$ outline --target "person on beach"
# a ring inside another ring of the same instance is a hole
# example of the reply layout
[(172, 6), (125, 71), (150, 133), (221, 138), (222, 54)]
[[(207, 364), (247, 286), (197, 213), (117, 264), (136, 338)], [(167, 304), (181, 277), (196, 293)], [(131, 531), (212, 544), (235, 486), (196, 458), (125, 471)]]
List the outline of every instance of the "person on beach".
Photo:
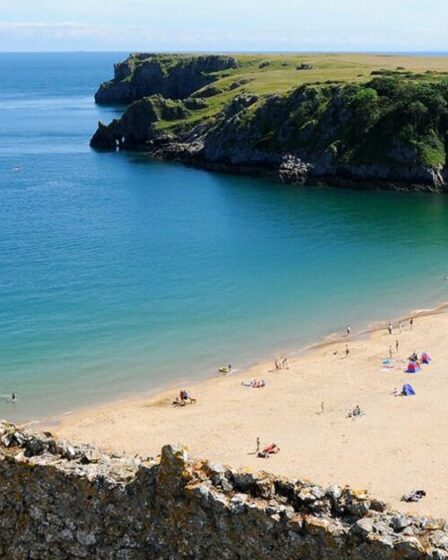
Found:
[(173, 402), (172, 404), (176, 406), (182, 406), (182, 407), (189, 403), (189, 404), (193, 404), (196, 403), (196, 399), (191, 397), (187, 391), (185, 390), (181, 390), (179, 394)]
[(414, 351), (408, 359), (409, 359), (409, 361), (413, 362), (417, 362), (418, 360), (418, 356), (415, 350)]
[(347, 333), (347, 336), (350, 336), (351, 332), (351, 328), (350, 325), (347, 325), (346, 329)]
[(411, 329), (412, 331), (413, 329), (414, 319), (412, 316), (409, 321), (409, 322)]
[(393, 355), (392, 345), (389, 345), (389, 358), (392, 359)]
[(388, 331), (389, 335), (392, 335), (393, 327), (392, 328), (392, 324), (393, 323), (389, 322), (388, 327)]
[(13, 402), (16, 401), (16, 394), (13, 392), (12, 391), (11, 399)]
[(260, 451), (260, 439), (258, 436), (256, 439), (256, 453), (257, 455)]
[(399, 334), (403, 333), (402, 332), (402, 321), (399, 321), (398, 326), (399, 330)]
[(399, 348), (399, 340), (397, 339), (395, 345), (396, 351), (398, 354)]
[(272, 443), (264, 448), (263, 451), (259, 451), (257, 455), (258, 457), (263, 458), (268, 458), (272, 454), (276, 454), (280, 452), (280, 448), (274, 443)]
[(350, 351), (348, 345), (346, 345), (345, 350), (345, 357), (348, 358)]
[(286, 369), (289, 369), (289, 362), (287, 358), (284, 358), (282, 361), (282, 367)]

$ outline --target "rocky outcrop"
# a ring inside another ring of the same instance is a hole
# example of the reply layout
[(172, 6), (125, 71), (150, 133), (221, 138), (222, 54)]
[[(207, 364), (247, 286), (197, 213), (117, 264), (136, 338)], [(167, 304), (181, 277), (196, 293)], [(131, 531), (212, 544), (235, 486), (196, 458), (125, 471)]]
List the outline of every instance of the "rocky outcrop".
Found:
[(441, 560), (448, 558), (448, 533), (445, 521), (405, 515), (388, 511), (384, 503), (372, 498), (365, 492), (334, 486), (323, 488), (302, 480), (293, 481), (263, 473), (257, 474), (207, 462), (190, 460), (184, 448), (166, 446), (157, 460), (106, 455), (89, 446), (73, 446), (57, 440), (49, 433), (37, 434), (4, 422), (0, 426), (0, 558), (19, 560), (38, 559), (59, 560), (84, 558), (115, 560), (165, 559), (288, 560)]
[(167, 98), (176, 99), (186, 98), (199, 89), (209, 84), (215, 80), (213, 73), (236, 67), (237, 63), (235, 58), (223, 55), (186, 56), (181, 55), (143, 54), (139, 55), (130, 55), (126, 61), (115, 65), (115, 72), (114, 79), (102, 84), (95, 95), (95, 101), (100, 104), (128, 104), (147, 96), (160, 94)]
[(146, 144), (151, 140), (157, 138), (160, 142), (163, 135), (154, 128), (155, 123), (162, 121), (175, 121), (186, 117), (189, 112), (184, 103), (164, 98), (158, 94), (132, 103), (121, 119), (116, 119), (107, 126), (100, 123), (98, 129), (92, 138), (91, 145), (100, 149), (136, 149)]
[[(145, 124), (154, 117), (142, 104), (138, 122), (130, 124), (136, 109), (132, 104), (119, 121), (115, 121), (108, 127), (101, 124), (91, 143), (95, 148), (112, 145), (110, 139), (126, 132), (126, 137), (133, 138), (123, 148), (146, 150), (158, 158), (179, 160), (196, 165), (239, 172), (269, 175), (285, 182), (357, 187), (448, 192), (447, 142), (448, 134), (448, 89), (444, 83), (423, 84), (402, 82), (398, 79), (376, 78), (367, 84), (315, 86), (302, 86), (285, 95), (258, 96), (248, 93), (237, 94), (217, 113), (212, 116), (207, 112), (202, 122), (192, 116), (193, 100), (199, 101), (198, 108), (206, 102), (197, 91), (188, 103), (181, 102), (184, 112), (176, 126), (167, 126), (168, 116), (161, 127), (153, 120), (150, 127)], [(217, 88), (210, 86), (200, 91), (206, 93)]]

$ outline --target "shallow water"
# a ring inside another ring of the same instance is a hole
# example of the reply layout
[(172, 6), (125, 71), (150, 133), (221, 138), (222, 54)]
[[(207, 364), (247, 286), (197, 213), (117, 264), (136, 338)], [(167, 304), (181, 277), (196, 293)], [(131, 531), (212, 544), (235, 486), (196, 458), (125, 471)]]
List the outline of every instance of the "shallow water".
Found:
[[(122, 59), (124, 54), (0, 54), (0, 416), (20, 420), (55, 414), (141, 390), (151, 390), (180, 379), (210, 375), (229, 361), (237, 368), (274, 355), (281, 349), (297, 349), (350, 323), (354, 330), (373, 320), (392, 317), (410, 309), (432, 305), (447, 298), (448, 250), (448, 196), (291, 187), (265, 180), (211, 173), (178, 165), (152, 162), (136, 154), (96, 153), (87, 144), (99, 118), (109, 122), (120, 109), (95, 107), (92, 96), (99, 82), (111, 76), (113, 62)], [(15, 390), (19, 401), (11, 404), (6, 397)]]

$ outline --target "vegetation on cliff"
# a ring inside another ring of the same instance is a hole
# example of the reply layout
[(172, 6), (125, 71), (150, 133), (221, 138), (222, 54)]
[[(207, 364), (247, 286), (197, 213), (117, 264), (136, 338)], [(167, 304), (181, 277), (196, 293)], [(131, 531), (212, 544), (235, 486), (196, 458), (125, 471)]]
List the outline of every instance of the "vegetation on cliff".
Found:
[[(428, 186), (441, 191), (446, 180), (448, 126), (448, 73), (441, 72), (445, 60), (352, 55), (315, 56), (282, 55), (266, 57), (245, 55), (230, 57), (167, 57), (159, 56), (160, 70), (169, 81), (179, 68), (194, 67), (194, 85), (182, 84), (187, 95), (169, 99), (160, 91), (131, 104), (122, 117), (107, 126), (101, 125), (92, 139), (92, 145), (100, 148), (146, 149), (162, 157), (225, 165), (272, 170), (286, 180), (305, 181), (309, 178), (344, 177)], [(142, 54), (138, 66), (133, 57), (126, 62), (127, 72), (119, 71), (116, 78), (124, 77), (118, 84), (131, 84), (138, 72), (144, 73), (145, 64), (158, 64), (153, 54), (148, 60)], [(199, 74), (203, 76), (204, 85), (195, 90)]]

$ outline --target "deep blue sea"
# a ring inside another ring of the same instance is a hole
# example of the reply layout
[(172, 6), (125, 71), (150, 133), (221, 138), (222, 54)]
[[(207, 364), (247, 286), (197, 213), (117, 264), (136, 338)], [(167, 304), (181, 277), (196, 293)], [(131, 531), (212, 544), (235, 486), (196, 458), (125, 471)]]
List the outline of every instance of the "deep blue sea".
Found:
[[(124, 153), (97, 153), (89, 148), (89, 139), (99, 119), (110, 121), (121, 109), (96, 107), (92, 97), (99, 83), (112, 75), (112, 65), (127, 53), (104, 54), (0, 54), (0, 416), (20, 420), (52, 415), (144, 390), (154, 390), (179, 379), (197, 378), (215, 374), (217, 367), (231, 362), (238, 369), (287, 349), (298, 349), (349, 324), (356, 330), (377, 319), (388, 319), (411, 309), (430, 306), (448, 298), (448, 197), (286, 186), (266, 180), (220, 174), (147, 160), (144, 156)], [(19, 400), (12, 404), (6, 396), (15, 391)]]

